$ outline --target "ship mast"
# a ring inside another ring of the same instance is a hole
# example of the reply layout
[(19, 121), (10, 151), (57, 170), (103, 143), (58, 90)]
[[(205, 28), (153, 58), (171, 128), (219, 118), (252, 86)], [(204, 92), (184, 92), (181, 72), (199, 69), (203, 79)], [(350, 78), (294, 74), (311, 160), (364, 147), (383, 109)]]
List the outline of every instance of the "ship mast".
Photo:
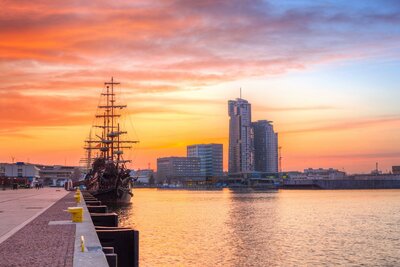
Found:
[[(113, 162), (118, 169), (119, 164), (123, 164), (131, 160), (123, 160), (122, 156), (124, 147), (130, 149), (132, 146), (121, 146), (121, 144), (138, 143), (138, 141), (121, 140), (120, 135), (128, 133), (120, 130), (120, 125), (117, 120), (121, 115), (117, 113), (117, 109), (122, 109), (128, 107), (125, 105), (116, 105), (116, 100), (114, 86), (121, 84), (114, 81), (113, 76), (110, 82), (105, 82), (106, 89), (105, 92), (100, 95), (105, 98), (105, 105), (99, 105), (98, 108), (103, 111), (101, 115), (96, 115), (96, 118), (103, 118), (103, 125), (97, 125), (93, 126), (102, 129), (101, 136), (96, 135), (99, 140), (87, 140), (88, 146), (85, 148), (89, 150), (94, 149), (100, 149), (102, 158), (103, 158), (108, 162)], [(98, 144), (95, 146), (91, 146), (92, 143)]]
[[(87, 153), (85, 158), (81, 158), (80, 161), (81, 164), (85, 164), (84, 165), (87, 172), (89, 170), (91, 166), (92, 156), (92, 152), (93, 146), (92, 148), (92, 143), (89, 142), (84, 148), (87, 152), (85, 153)], [(89, 135), (88, 140), (91, 141), (92, 139), (92, 131), (91, 129)]]

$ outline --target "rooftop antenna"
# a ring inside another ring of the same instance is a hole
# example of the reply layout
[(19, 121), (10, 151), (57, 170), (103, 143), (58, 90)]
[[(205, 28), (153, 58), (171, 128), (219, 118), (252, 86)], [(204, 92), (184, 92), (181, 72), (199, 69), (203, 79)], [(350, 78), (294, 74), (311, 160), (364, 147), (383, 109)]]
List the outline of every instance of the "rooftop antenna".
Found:
[(242, 99), (242, 88), (240, 86), (240, 99)]

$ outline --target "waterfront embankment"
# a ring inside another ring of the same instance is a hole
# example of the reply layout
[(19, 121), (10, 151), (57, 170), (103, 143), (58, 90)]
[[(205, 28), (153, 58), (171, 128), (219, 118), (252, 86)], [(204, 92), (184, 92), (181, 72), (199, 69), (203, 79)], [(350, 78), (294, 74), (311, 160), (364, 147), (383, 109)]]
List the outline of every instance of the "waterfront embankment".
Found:
[[(74, 199), (74, 192), (68, 192), (63, 189), (55, 189), (45, 188), (40, 190), (30, 189), (7, 191), (0, 191), (0, 218), (1, 222), (0, 229), (0, 252), (2, 259), (0, 266), (108, 266), (89, 213), (84, 202), (77, 204)], [(65, 211), (70, 207), (83, 206), (84, 214), (84, 220), (80, 223), (71, 222), (71, 215)], [(81, 249), (81, 235), (85, 240), (83, 253)]]
[(67, 195), (69, 193), (63, 189), (45, 188), (38, 190), (34, 189), (4, 190), (0, 191), (0, 243), (1, 243), (29, 223), (55, 203)]

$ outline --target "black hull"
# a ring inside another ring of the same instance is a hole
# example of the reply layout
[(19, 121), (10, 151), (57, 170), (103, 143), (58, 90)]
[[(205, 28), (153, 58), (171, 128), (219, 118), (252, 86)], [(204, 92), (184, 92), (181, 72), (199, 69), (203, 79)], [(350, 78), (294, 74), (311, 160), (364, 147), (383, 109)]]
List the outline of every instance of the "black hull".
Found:
[(90, 193), (99, 200), (105, 203), (122, 204), (130, 204), (132, 195), (130, 191), (128, 192), (123, 192), (118, 198), (117, 194), (117, 190), (115, 189), (111, 189), (107, 190), (103, 190), (93, 191), (88, 190), (89, 194)]

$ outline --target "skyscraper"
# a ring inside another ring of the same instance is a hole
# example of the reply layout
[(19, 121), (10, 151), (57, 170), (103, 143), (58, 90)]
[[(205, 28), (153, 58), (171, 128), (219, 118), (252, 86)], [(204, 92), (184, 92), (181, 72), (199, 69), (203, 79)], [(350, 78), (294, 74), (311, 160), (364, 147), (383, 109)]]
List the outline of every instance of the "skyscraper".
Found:
[(229, 173), (241, 173), (254, 171), (253, 157), (251, 129), (251, 104), (243, 99), (240, 98), (228, 101), (228, 113), (230, 118), (229, 125), (229, 161), (228, 163)]
[(274, 173), (278, 173), (278, 135), (274, 131), (273, 126), (271, 121), (264, 120), (260, 120), (252, 123), (254, 139), (254, 153), (255, 171)]
[(207, 178), (218, 177), (222, 176), (223, 172), (223, 144), (197, 144), (193, 145), (187, 146), (187, 157), (196, 157), (200, 158), (200, 169), (201, 175)]

